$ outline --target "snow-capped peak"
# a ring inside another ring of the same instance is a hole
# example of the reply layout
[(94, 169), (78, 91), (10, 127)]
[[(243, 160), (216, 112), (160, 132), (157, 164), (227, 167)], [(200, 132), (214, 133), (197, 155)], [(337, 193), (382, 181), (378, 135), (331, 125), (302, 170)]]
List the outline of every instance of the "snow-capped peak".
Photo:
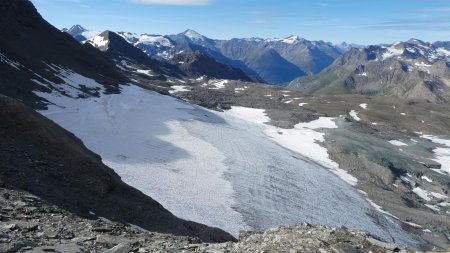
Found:
[(167, 38), (165, 36), (159, 35), (154, 35), (144, 34), (140, 36), (138, 44), (139, 43), (147, 44), (152, 43), (159, 45), (158, 44), (162, 46), (169, 47), (173, 46), (171, 41)]
[(89, 43), (95, 47), (102, 51), (106, 51), (108, 49), (109, 41), (109, 40), (102, 34), (95, 36), (85, 42), (88, 43)]
[(293, 44), (301, 40), (301, 38), (299, 36), (293, 35), (291, 36), (290, 36), (280, 41), (288, 44)]
[(84, 32), (87, 32), (88, 30), (84, 28), (80, 25), (75, 25), (73, 26), (67, 30), (67, 33), (72, 34), (80, 34)]
[(204, 36), (193, 30), (189, 29), (187, 30), (183, 33), (186, 37), (187, 37), (192, 40), (204, 40)]
[(299, 36), (294, 35), (284, 38), (278, 38), (266, 39), (266, 42), (279, 42), (289, 44), (294, 44), (302, 40)]

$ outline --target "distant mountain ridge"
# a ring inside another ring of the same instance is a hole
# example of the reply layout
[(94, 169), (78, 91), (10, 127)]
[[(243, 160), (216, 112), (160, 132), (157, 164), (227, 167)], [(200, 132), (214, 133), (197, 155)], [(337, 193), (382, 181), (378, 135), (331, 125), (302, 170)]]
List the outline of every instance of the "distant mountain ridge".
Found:
[(189, 54), (179, 54), (166, 61), (161, 61), (157, 59), (150, 58), (141, 48), (134, 46), (129, 41), (133, 41), (131, 36), (126, 36), (109, 31), (106, 31), (83, 42), (92, 45), (100, 50), (122, 70), (129, 72), (137, 73), (146, 76), (147, 78), (165, 80), (168, 76), (178, 78), (197, 78), (202, 76), (206, 76), (211, 78), (235, 80), (248, 81), (258, 81), (247, 75), (241, 70), (219, 62), (198, 51), (193, 52)]
[(299, 78), (291, 82), (290, 87), (314, 94), (354, 94), (395, 96), (400, 98), (413, 99), (422, 99), (434, 102), (450, 102), (450, 51), (444, 47), (449, 44), (443, 42), (432, 44), (415, 39), (411, 39), (405, 42), (399, 42), (388, 45), (380, 45), (359, 49), (352, 49), (336, 60), (332, 65), (316, 75), (309, 77)]
[[(151, 57), (159, 60), (168, 61), (176, 55), (181, 54), (188, 55), (198, 51), (205, 55), (210, 57), (223, 64), (238, 68), (257, 79), (266, 81), (273, 84), (286, 84), (300, 76), (316, 74), (329, 65), (338, 57), (342, 54), (345, 50), (328, 42), (318, 41), (310, 41), (298, 36), (291, 36), (280, 39), (263, 39), (259, 38), (241, 39), (217, 40), (206, 37), (195, 31), (189, 29), (181, 33), (173, 35), (158, 35), (144, 34), (140, 35), (126, 32), (119, 32), (117, 33), (134, 46), (139, 48)], [(66, 31), (74, 30), (78, 32), (78, 25)], [(70, 34), (76, 38), (80, 36), (78, 33)], [(352, 45), (347, 45), (347, 51)], [(84, 30), (83, 34), (88, 33)]]

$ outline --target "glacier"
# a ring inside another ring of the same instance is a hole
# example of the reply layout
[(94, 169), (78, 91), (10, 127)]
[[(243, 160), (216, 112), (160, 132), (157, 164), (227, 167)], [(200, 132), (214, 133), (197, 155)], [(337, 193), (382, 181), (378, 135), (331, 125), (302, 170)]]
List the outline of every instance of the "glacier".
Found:
[(223, 229), (237, 236), (242, 229), (265, 229), (273, 227), (295, 225), (303, 222), (361, 228), (385, 240), (408, 246), (418, 245), (418, 239), (402, 230), (400, 222), (374, 208), (360, 192), (321, 165), (298, 153), (284, 147), (266, 135), (264, 125), (247, 121), (230, 114), (212, 111), (190, 104), (169, 96), (164, 96), (133, 85), (121, 85), (121, 94), (102, 94), (98, 97), (80, 99), (63, 96), (57, 93), (35, 92), (50, 102), (47, 109), (39, 112), (73, 133), (82, 140), (87, 147), (101, 156), (104, 163), (116, 171), (125, 182), (153, 198), (178, 217)]

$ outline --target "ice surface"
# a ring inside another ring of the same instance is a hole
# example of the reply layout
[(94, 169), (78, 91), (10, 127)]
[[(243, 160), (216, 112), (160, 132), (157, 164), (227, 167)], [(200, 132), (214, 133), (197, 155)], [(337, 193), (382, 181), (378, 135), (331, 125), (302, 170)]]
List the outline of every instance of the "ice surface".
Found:
[[(362, 228), (390, 242), (393, 237), (401, 245), (414, 245), (417, 241), (401, 229), (401, 225), (380, 213), (368, 203), (363, 195), (319, 164), (293, 150), (301, 146), (290, 139), (295, 137), (298, 142), (307, 142), (305, 148), (317, 150), (320, 154), (319, 159), (325, 159), (326, 150), (314, 142), (322, 140), (323, 136), (318, 130), (324, 127), (336, 127), (332, 118), (322, 118), (314, 122), (300, 124), (283, 134), (275, 133), (276, 138), (268, 138), (266, 131), (273, 129), (263, 123), (269, 120), (262, 110), (234, 109), (234, 114), (213, 112), (131, 85), (121, 87), (121, 94), (102, 94), (100, 98), (75, 99), (55, 93), (37, 93), (53, 103), (43, 114), (81, 138), (87, 147), (100, 155), (105, 163), (116, 171), (124, 181), (152, 197), (173, 213), (182, 218), (221, 228), (237, 236), (240, 230), (251, 228), (263, 229), (284, 225), (294, 225), (304, 222)], [(293, 151), (286, 150), (282, 145), (292, 145)]]

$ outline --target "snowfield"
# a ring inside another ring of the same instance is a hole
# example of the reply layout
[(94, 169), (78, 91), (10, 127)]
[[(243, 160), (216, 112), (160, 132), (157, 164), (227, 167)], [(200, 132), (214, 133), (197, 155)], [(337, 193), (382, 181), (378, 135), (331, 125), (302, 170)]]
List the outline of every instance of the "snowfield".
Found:
[[(237, 236), (240, 230), (252, 228), (265, 229), (282, 225), (289, 226), (305, 222), (362, 228), (388, 241), (395, 239), (397, 244), (414, 246), (418, 241), (401, 229), (401, 223), (375, 209), (362, 194), (336, 175), (355, 183), (350, 175), (340, 174), (338, 165), (329, 159), (326, 149), (317, 144), (324, 140), (320, 128), (334, 128), (337, 124), (330, 118), (321, 118), (312, 122), (299, 124), (293, 129), (277, 129), (264, 123), (270, 121), (263, 110), (238, 107), (224, 113), (215, 112), (182, 102), (174, 98), (157, 94), (132, 85), (122, 85), (120, 94), (103, 94), (99, 97), (80, 99), (63, 96), (58, 93), (34, 92), (51, 102), (48, 109), (40, 112), (73, 133), (83, 141), (87, 147), (101, 156), (104, 163), (114, 169), (127, 183), (153, 198), (178, 217), (221, 228)], [(64, 89), (72, 89), (81, 93), (76, 87), (69, 86)]]
[(450, 175), (450, 140), (439, 138), (435, 136), (429, 135), (421, 135), (421, 137), (435, 143), (440, 144), (444, 147), (435, 148), (433, 151), (436, 155), (436, 159), (432, 159), (442, 165), (441, 169), (432, 169), (438, 173)]

